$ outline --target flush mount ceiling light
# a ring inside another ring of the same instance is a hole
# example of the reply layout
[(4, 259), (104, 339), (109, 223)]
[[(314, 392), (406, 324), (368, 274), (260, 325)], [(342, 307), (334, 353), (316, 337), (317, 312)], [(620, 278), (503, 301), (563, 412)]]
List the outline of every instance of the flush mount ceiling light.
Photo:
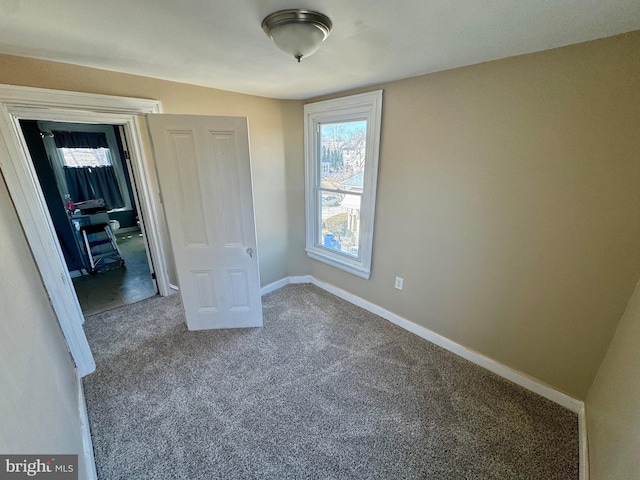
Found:
[(304, 57), (308, 57), (317, 51), (321, 43), (325, 40), (332, 28), (332, 23), (329, 17), (315, 11), (294, 9), (288, 9), (275, 12), (267, 16), (262, 23), (262, 27), (265, 32), (273, 41), (279, 49), (300, 61)]

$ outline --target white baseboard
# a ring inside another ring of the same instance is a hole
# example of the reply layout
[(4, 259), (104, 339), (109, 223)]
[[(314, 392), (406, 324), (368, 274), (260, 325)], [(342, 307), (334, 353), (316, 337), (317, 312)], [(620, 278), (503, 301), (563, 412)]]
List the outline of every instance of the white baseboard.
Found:
[(585, 403), (555, 389), (524, 373), (513, 369), (476, 351), (472, 350), (426, 328), (416, 324), (379, 306), (328, 283), (320, 281), (311, 276), (307, 276), (287, 277), (264, 287), (263, 294), (271, 292), (288, 284), (298, 283), (311, 283), (328, 292), (381, 317), (417, 335), (510, 381), (557, 404), (573, 412), (578, 414), (580, 480), (589, 480), (589, 463)]
[(313, 283), (313, 277), (310, 275), (306, 275), (302, 276), (297, 276), (289, 277), (289, 283), (294, 284)]
[(313, 278), (311, 283), (329, 292), (379, 316), (437, 345), (494, 373), (550, 400), (576, 413), (580, 412), (584, 405), (582, 401), (573, 398), (525, 374), (472, 350), (428, 329), (412, 322), (381, 307), (332, 285)]
[(283, 287), (291, 283), (289, 279), (289, 277), (287, 277), (267, 285), (261, 288), (261, 295), (265, 295)]
[(277, 281), (267, 285), (261, 288), (261, 295), (265, 295), (285, 286), (289, 284), (293, 284), (312, 283), (312, 278), (309, 274), (304, 276), (296, 276), (286, 277)]
[(299, 277), (288, 277), (267, 286), (262, 290), (273, 291), (290, 283), (311, 283), (328, 292), (381, 317), (425, 339), (502, 377), (566, 408), (575, 413), (579, 413), (585, 407), (583, 402), (555, 389), (524, 373), (513, 369), (474, 350), (470, 349), (428, 329), (412, 322), (392, 312), (328, 283), (320, 281), (311, 276), (301, 276)]
[(175, 285), (170, 283), (169, 285), (170, 289), (171, 289), (177, 292), (180, 290), (178, 286)]
[(81, 456), (83, 458), (84, 470), (84, 477), (88, 480), (98, 480), (97, 472), (96, 468), (88, 416), (83, 388), (82, 380), (78, 373), (77, 369), (75, 369), (77, 390), (77, 400), (81, 425), (81, 430), (83, 449)]
[(580, 441), (579, 449), (580, 457), (579, 461), (580, 473), (580, 480), (589, 480), (590, 475), (589, 468), (589, 457), (588, 440), (587, 427), (586, 410), (584, 406), (583, 407), (578, 414), (579, 443)]

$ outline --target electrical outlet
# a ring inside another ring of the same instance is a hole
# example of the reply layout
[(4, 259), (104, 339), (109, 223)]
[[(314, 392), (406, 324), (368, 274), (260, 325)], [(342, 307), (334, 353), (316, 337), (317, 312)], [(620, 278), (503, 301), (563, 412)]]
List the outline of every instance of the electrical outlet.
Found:
[(395, 288), (399, 290), (403, 290), (403, 285), (404, 279), (401, 277), (397, 277), (396, 275), (395, 282)]

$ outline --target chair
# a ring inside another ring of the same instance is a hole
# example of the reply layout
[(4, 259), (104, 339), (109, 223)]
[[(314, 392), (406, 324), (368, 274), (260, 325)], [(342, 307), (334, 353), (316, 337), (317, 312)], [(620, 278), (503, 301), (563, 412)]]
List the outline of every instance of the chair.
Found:
[[(99, 224), (81, 225), (80, 229), (91, 268), (89, 273), (95, 273), (99, 264), (103, 265), (110, 263), (119, 262), (121, 266), (125, 263), (115, 237), (108, 223), (97, 223)], [(96, 249), (103, 245), (111, 246), (109, 250)], [(107, 262), (110, 258), (111, 262)]]

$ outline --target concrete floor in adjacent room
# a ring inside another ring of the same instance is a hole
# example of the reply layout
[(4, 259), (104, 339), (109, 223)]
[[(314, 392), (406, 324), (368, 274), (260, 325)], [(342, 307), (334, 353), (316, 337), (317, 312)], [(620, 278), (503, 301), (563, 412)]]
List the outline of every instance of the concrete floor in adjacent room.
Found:
[(139, 231), (121, 232), (115, 232), (120, 250), (125, 261), (125, 265), (121, 267), (117, 264), (101, 268), (96, 274), (77, 277), (72, 280), (85, 317), (109, 310), (123, 305), (137, 302), (156, 295), (157, 291), (155, 284), (152, 279), (144, 246), (144, 239)]

